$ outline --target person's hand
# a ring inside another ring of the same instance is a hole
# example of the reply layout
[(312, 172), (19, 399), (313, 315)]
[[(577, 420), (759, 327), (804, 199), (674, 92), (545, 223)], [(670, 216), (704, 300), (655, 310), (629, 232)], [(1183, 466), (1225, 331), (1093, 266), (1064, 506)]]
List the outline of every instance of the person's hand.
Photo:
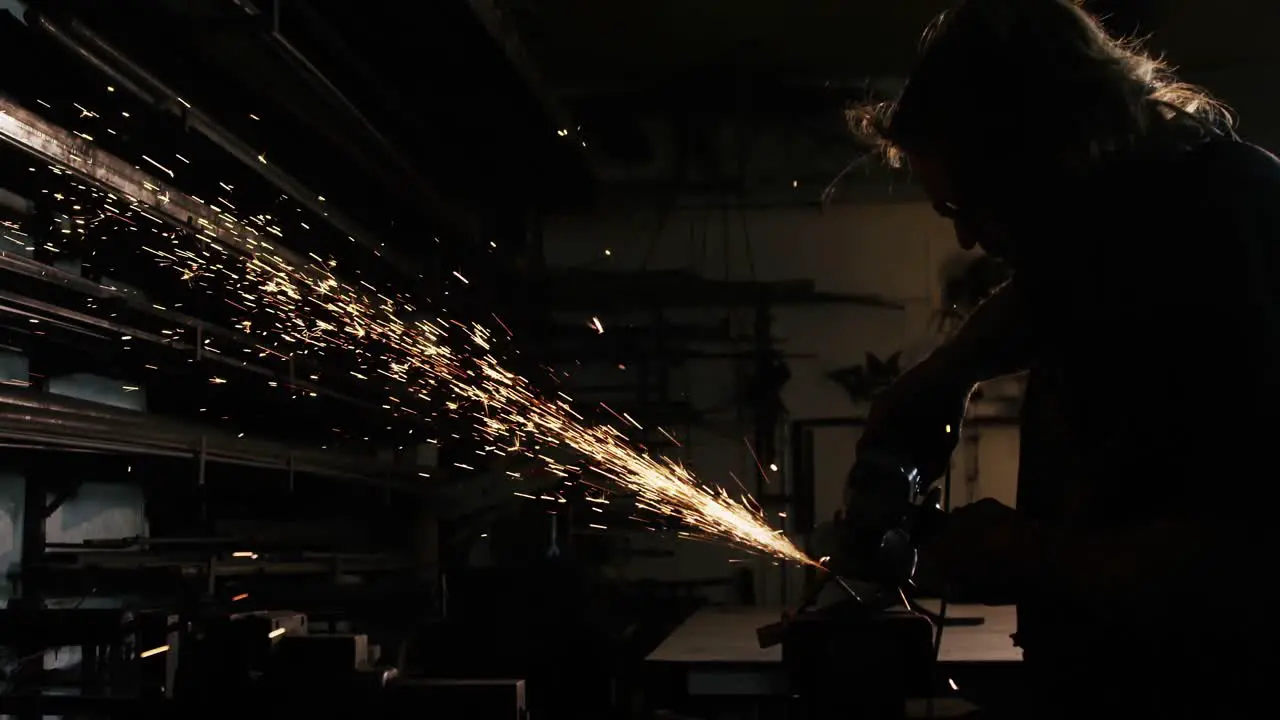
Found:
[(920, 548), (919, 574), (924, 584), (937, 585), (954, 599), (996, 604), (1014, 601), (1029, 574), (1035, 570), (1029, 566), (1035, 544), (1033, 531), (1015, 510), (993, 499), (983, 499), (950, 512), (944, 529)]
[(946, 353), (936, 353), (907, 371), (891, 386), (873, 399), (866, 425), (857, 445), (858, 452), (881, 452), (901, 457), (910, 462), (930, 481), (939, 477), (946, 468), (958, 437), (959, 429), (973, 384), (961, 380), (959, 369), (951, 367)]

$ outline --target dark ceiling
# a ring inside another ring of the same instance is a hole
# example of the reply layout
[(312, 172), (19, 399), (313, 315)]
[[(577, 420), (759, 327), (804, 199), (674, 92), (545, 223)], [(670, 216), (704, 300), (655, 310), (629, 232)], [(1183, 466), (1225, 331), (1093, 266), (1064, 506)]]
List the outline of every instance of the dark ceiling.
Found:
[[(565, 92), (644, 87), (678, 82), (688, 73), (714, 68), (733, 68), (742, 73), (785, 77), (796, 82), (823, 82), (902, 74), (910, 65), (919, 35), (931, 17), (953, 3), (946, 0), (654, 0), (628, 3), (598, 2), (594, 0), (502, 0), (521, 28), (521, 34), (552, 83)], [(1182, 65), (1196, 67), (1276, 58), (1274, 31), (1280, 18), (1280, 4), (1225, 0), (1093, 0), (1085, 3), (1120, 33), (1154, 34), (1154, 44)]]
[[(873, 90), (891, 91), (909, 71), (924, 26), (949, 0), (650, 0), (626, 3), (585, 0), (500, 0), (549, 84), (581, 123), (604, 181), (624, 194), (702, 191), (708, 198), (729, 196), (744, 204), (813, 203), (858, 154), (843, 123), (841, 110)], [(1280, 3), (1248, 3), (1243, 0), (1094, 0), (1085, 3), (1118, 34), (1150, 36), (1150, 46), (1193, 75), (1278, 59), (1271, 29), (1280, 26)], [(841, 183), (849, 191), (891, 187), (881, 168), (860, 168)]]
[[(76, 17), (118, 46), (299, 177), (339, 198), (368, 225), (383, 232), (392, 222), (478, 235), (512, 203), (544, 207), (603, 195), (658, 199), (678, 194), (765, 204), (814, 202), (859, 153), (843, 125), (841, 110), (872, 88), (892, 88), (909, 69), (921, 29), (947, 0), (646, 0), (639, 2), (584, 0), (461, 0), (344, 2), (313, 0), (33, 0), (31, 4), (58, 18)], [(1280, 24), (1280, 3), (1246, 3), (1242, 0), (1097, 0), (1087, 3), (1120, 32), (1152, 34), (1154, 46), (1191, 72), (1270, 61), (1277, 56), (1269, 31)], [(879, 168), (859, 168), (844, 184), (888, 188), (887, 175)]]

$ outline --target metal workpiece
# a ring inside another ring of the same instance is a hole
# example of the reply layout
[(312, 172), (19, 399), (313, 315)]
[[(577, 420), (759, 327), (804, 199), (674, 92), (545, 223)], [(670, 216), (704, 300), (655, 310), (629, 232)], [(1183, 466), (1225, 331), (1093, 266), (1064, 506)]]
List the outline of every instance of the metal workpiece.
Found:
[(910, 612), (877, 612), (860, 603), (849, 601), (796, 617), (790, 624), (782, 644), (783, 663), (792, 695), (794, 717), (810, 720), (862, 717), (892, 720), (907, 717), (907, 698), (922, 695), (927, 689), (933, 657), (933, 626), (927, 618)]

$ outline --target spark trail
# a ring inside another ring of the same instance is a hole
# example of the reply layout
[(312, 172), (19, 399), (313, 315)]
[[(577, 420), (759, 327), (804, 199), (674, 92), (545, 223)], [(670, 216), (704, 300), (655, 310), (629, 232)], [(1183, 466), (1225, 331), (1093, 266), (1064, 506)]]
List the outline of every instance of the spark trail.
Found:
[[(581, 469), (550, 457), (558, 449), (579, 456), (587, 470), (600, 474), (618, 488), (636, 494), (638, 507), (678, 518), (693, 529), (692, 535), (735, 545), (745, 550), (803, 564), (816, 564), (779, 531), (770, 527), (749, 498), (734, 498), (722, 488), (701, 482), (684, 467), (665, 458), (648, 455), (612, 426), (588, 422), (565, 395), (546, 398), (528, 380), (505, 369), (494, 353), (492, 332), (478, 324), (463, 324), (443, 316), (429, 319), (411, 303), (387, 297), (365, 282), (360, 290), (341, 281), (332, 271), (336, 263), (311, 255), (318, 262), (301, 266), (266, 236), (284, 237), (278, 220), (265, 215), (239, 217), (230, 200), (204, 201), (151, 181), (146, 188), (167, 203), (176, 198), (210, 207), (216, 214), (216, 224), (201, 219), (193, 229), (175, 230), (147, 211), (156, 209), (135, 198), (85, 185), (66, 168), (48, 166), (65, 184), (52, 194), (65, 208), (71, 234), (87, 238), (87, 231), (111, 228), (142, 241), (146, 255), (190, 284), (216, 288), (244, 319), (237, 326), (262, 342), (258, 350), (276, 356), (338, 349), (352, 354), (365, 372), (383, 374), (412, 397), (448, 397), (451, 412), (472, 415), (479, 431), (508, 453), (521, 453), (540, 460), (553, 472), (567, 477)], [(11, 225), (0, 229), (5, 239), (24, 247), (32, 241)], [(230, 237), (236, 250), (225, 245)]]

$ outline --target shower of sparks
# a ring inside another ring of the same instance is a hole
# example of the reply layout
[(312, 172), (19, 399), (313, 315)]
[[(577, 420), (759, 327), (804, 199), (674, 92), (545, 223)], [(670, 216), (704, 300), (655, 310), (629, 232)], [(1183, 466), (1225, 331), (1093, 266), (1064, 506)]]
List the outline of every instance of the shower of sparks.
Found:
[[(423, 312), (405, 299), (391, 299), (364, 281), (358, 291), (333, 274), (337, 262), (310, 256), (316, 263), (300, 265), (265, 235), (285, 236), (279, 220), (263, 215), (241, 218), (227, 199), (193, 200), (215, 210), (218, 225), (198, 218), (193, 232), (175, 231), (150, 213), (141, 201), (86, 186), (64, 168), (48, 167), (69, 183), (53, 196), (75, 209), (65, 212), (70, 230), (87, 239), (87, 228), (107, 225), (142, 237), (140, 248), (191, 286), (225, 287), (225, 299), (244, 317), (236, 326), (258, 340), (261, 356), (284, 357), (339, 348), (355, 357), (362, 372), (351, 374), (365, 382), (375, 373), (393, 381), (397, 396), (448, 398), (451, 413), (470, 416), (496, 455), (520, 454), (539, 460), (554, 474), (594, 485), (591, 473), (636, 497), (637, 508), (679, 518), (690, 530), (680, 535), (730, 543), (749, 551), (803, 564), (815, 564), (779, 530), (771, 527), (750, 497), (735, 498), (722, 488), (701, 482), (679, 463), (643, 452), (611, 425), (591, 423), (573, 409), (569, 396), (544, 397), (529, 381), (505, 369), (494, 353), (492, 331), (478, 324), (465, 324), (445, 317), (423, 318)], [(3, 237), (23, 248), (32, 242), (10, 225)], [(146, 187), (166, 201), (181, 194), (154, 184)], [(623, 424), (641, 427), (634, 418), (605, 408)], [(574, 455), (582, 464), (573, 465), (551, 457), (549, 453)], [(148, 156), (142, 159), (173, 177), (173, 170)], [(398, 397), (388, 400), (401, 412), (411, 412)], [(591, 324), (600, 333), (605, 329), (596, 317)], [(210, 384), (226, 383), (222, 377), (210, 377)], [(466, 285), (470, 282), (456, 270), (453, 274)]]

